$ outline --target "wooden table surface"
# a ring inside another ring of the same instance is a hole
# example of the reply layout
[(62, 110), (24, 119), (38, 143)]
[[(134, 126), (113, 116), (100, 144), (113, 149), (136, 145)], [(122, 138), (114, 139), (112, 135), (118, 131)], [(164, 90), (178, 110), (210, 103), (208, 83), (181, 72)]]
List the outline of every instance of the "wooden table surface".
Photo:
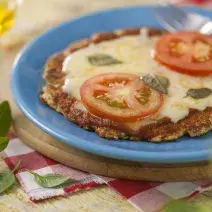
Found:
[[(37, 31), (55, 23), (57, 23), (81, 14), (105, 8), (117, 6), (132, 5), (151, 4), (156, 2), (156, 0), (79, 0), (25, 0), (17, 15), (16, 23), (14, 29), (5, 36), (1, 41), (4, 45), (8, 39), (7, 47), (11, 47), (12, 51), (5, 52), (0, 49), (1, 72), (0, 83), (0, 100), (7, 99), (11, 102), (14, 118), (20, 113), (12, 99), (12, 98), (9, 88), (9, 75), (12, 63), (15, 57), (20, 50), (22, 46), (15, 47), (16, 42), (18, 43), (20, 38), (21, 39), (29, 37), (33, 37), (38, 33), (36, 32), (31, 34), (29, 30), (33, 27), (40, 28)], [(3, 212), (56, 212), (63, 212), (67, 211), (74, 212), (93, 212), (97, 211), (106, 212), (135, 212), (138, 210), (131, 206), (128, 202), (106, 186), (99, 187), (88, 191), (80, 192), (71, 196), (55, 198), (38, 203), (32, 203), (24, 192), (17, 183), (13, 189), (0, 196), (0, 211)], [(198, 201), (203, 200), (204, 204), (211, 204), (212, 207), (211, 198), (212, 194), (209, 192), (200, 195), (195, 199)], [(0, 158), (0, 169), (4, 168), (6, 165)]]

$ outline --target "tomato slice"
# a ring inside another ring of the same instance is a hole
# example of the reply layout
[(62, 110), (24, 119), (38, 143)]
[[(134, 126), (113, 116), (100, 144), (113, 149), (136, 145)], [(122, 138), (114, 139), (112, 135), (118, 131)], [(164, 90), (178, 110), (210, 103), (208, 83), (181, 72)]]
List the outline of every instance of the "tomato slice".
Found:
[(212, 74), (212, 37), (201, 34), (197, 32), (187, 32), (181, 31), (183, 32), (179, 32), (171, 34), (166, 34), (162, 36), (157, 42), (155, 46), (155, 60), (165, 65), (178, 72), (191, 75), (198, 76), (207, 76)]
[(83, 103), (89, 112), (100, 117), (104, 118), (108, 118), (112, 120), (127, 121), (133, 121), (144, 118), (153, 114), (157, 112), (162, 105), (163, 101), (163, 95), (156, 91), (146, 86), (140, 78), (139, 76), (130, 74), (118, 73), (108, 73), (106, 74), (101, 74), (93, 77), (89, 79), (81, 86), (80, 91), (81, 98)]

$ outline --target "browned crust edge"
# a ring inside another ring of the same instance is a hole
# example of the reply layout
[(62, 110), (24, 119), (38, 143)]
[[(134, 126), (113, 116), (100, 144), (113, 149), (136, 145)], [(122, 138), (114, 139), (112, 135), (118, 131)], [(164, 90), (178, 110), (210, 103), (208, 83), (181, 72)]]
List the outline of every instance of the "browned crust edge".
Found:
[[(143, 139), (154, 142), (159, 142), (163, 141), (174, 140), (184, 135), (188, 135), (193, 137), (202, 135), (212, 130), (212, 107), (208, 108), (202, 112), (197, 110), (191, 109), (189, 115), (184, 119), (176, 123), (172, 123), (169, 119), (163, 118), (156, 123), (147, 125), (141, 129), (141, 133), (140, 136), (136, 136), (129, 132), (127, 133), (118, 128), (119, 124), (110, 120), (94, 117), (90, 114), (81, 111), (73, 107), (75, 100), (71, 95), (62, 92), (62, 88), (64, 81), (65, 74), (62, 71), (62, 64), (66, 56), (73, 52), (86, 47), (91, 43), (98, 43), (107, 40), (115, 39), (127, 35), (138, 35), (142, 27), (136, 28), (121, 29), (110, 33), (99, 33), (95, 34), (90, 37), (73, 43), (67, 48), (61, 52), (54, 54), (46, 63), (44, 74), (44, 78), (46, 83), (40, 95), (41, 100), (58, 112), (62, 113), (66, 118), (87, 130), (95, 131), (101, 137), (109, 139), (122, 139), (139, 140)], [(165, 31), (148, 27), (148, 36), (162, 35)]]

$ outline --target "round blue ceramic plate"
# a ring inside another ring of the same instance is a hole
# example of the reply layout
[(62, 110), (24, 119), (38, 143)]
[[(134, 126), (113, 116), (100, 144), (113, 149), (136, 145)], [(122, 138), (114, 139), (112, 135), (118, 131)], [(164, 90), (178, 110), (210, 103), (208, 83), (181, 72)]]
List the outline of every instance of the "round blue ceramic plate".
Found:
[[(124, 141), (120, 140), (116, 141), (103, 139), (93, 132), (88, 132), (67, 120), (60, 114), (51, 109), (42, 103), (39, 99), (39, 92), (43, 83), (42, 76), (43, 67), (48, 57), (54, 53), (64, 48), (73, 41), (88, 37), (94, 32), (111, 31), (118, 28), (133, 27), (144, 25), (156, 27), (160, 27), (156, 20), (152, 15), (152, 7), (134, 7), (115, 9), (99, 12), (80, 17), (71, 21), (59, 25), (46, 32), (38, 37), (25, 47), (16, 60), (13, 67), (11, 87), (13, 95), (19, 107), (27, 117), (41, 129), (45, 131), (52, 136), (70, 145), (92, 153), (114, 158), (128, 160), (132, 161), (162, 163), (180, 163), (207, 160), (210, 154), (210, 145), (212, 142), (212, 132), (201, 137), (195, 138), (184, 137), (174, 142), (152, 143), (144, 141), (140, 142)], [(187, 7), (186, 10), (198, 13), (212, 18), (212, 12), (198, 8)]]

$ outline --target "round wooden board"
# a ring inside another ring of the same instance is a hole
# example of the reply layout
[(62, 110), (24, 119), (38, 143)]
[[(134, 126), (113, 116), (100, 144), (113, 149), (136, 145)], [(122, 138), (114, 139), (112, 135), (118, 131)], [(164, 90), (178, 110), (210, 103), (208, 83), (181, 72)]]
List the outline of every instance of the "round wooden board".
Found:
[(53, 138), (39, 129), (23, 116), (20, 116), (15, 119), (14, 124), (14, 129), (18, 136), (21, 140), (34, 149), (42, 154), (63, 164), (68, 166), (88, 172), (105, 176), (123, 179), (137, 180), (148, 181), (180, 181), (203, 180), (207, 180), (212, 179), (212, 165), (206, 162), (202, 163), (178, 164), (158, 164), (136, 163), (134, 162), (117, 160), (91, 154), (69, 146)]

